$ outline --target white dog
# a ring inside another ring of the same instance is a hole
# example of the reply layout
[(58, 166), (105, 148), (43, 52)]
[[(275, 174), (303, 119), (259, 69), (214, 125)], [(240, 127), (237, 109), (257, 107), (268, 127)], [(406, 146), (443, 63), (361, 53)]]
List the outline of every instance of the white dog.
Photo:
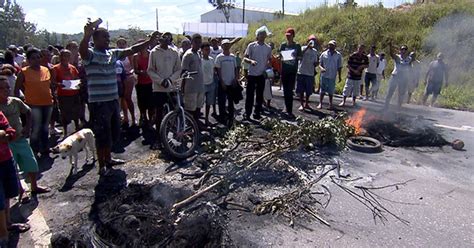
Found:
[(73, 174), (77, 173), (78, 154), (83, 148), (86, 153), (86, 164), (89, 156), (87, 147), (91, 150), (94, 162), (96, 160), (96, 156), (95, 141), (94, 135), (91, 129), (85, 128), (69, 136), (60, 143), (55, 147), (53, 148), (53, 152), (60, 153), (62, 158), (64, 159), (69, 156), (70, 161), (73, 170)]

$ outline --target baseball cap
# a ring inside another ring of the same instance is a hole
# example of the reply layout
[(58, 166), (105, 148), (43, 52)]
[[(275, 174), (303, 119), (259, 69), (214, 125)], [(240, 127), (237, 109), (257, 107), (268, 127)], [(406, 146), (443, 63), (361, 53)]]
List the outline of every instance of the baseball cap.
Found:
[(332, 45), (336, 46), (337, 44), (335, 40), (330, 40), (328, 43), (328, 45)]
[(229, 39), (225, 39), (221, 41), (221, 45), (230, 44), (231, 44), (231, 43)]
[(311, 34), (308, 38), (307, 40), (309, 41), (310, 40), (316, 40), (317, 39), (315, 35)]
[(8, 50), (17, 50), (17, 47), (14, 45), (9, 45), (8, 48)]
[(286, 35), (293, 35), (294, 37), (295, 33), (295, 30), (292, 28), (287, 28), (285, 34)]

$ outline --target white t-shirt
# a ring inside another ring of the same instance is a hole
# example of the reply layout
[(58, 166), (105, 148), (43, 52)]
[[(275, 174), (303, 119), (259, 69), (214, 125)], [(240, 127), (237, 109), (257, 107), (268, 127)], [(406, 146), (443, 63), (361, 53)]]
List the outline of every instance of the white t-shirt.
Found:
[[(314, 76), (315, 74), (315, 64), (320, 61), (319, 60), (319, 53), (316, 49), (312, 48), (311, 49), (307, 49), (303, 54), (302, 58), (299, 63), (298, 70), (298, 74), (309, 76)], [(301, 51), (304, 51), (306, 47), (307, 46), (303, 46)]]
[(379, 59), (378, 55), (375, 55), (373, 56), (369, 54), (367, 56), (369, 60), (369, 64), (367, 69), (366, 70), (367, 73), (376, 74), (377, 72), (377, 64), (379, 63)]
[(379, 60), (379, 64), (377, 68), (377, 74), (381, 75), (385, 69), (387, 64), (387, 60), (385, 59), (381, 60)]
[(245, 52), (245, 56), (247, 56), (251, 59), (256, 61), (257, 63), (255, 66), (250, 64), (248, 74), (250, 76), (262, 76), (264, 73), (267, 67), (268, 62), (272, 55), (271, 51), (271, 47), (265, 43), (261, 45), (260, 45), (256, 40), (248, 45)]
[(209, 85), (213, 83), (214, 79), (213, 74), (214, 76), (214, 65), (215, 63), (213, 58), (211, 57), (210, 56), (207, 60), (203, 58), (202, 60), (202, 64), (203, 80), (204, 85)]
[(218, 55), (224, 52), (223, 51), (223, 50), (219, 45), (218, 49), (214, 49), (211, 45), (210, 50), (210, 55), (208, 56), (215, 58), (217, 58)]
[(221, 69), (221, 73), (222, 81), (223, 79), (225, 85), (232, 85), (233, 81), (236, 79), (235, 70), (237, 67), (236, 59), (234, 55), (232, 54), (231, 54), (227, 56), (222, 53), (217, 56), (215, 64), (215, 67)]
[(411, 64), (412, 58), (411, 56), (407, 56), (404, 60), (399, 53), (395, 57), (394, 70), (392, 71), (392, 75), (396, 75), (399, 73), (401, 73), (405, 75), (409, 73), (411, 69)]

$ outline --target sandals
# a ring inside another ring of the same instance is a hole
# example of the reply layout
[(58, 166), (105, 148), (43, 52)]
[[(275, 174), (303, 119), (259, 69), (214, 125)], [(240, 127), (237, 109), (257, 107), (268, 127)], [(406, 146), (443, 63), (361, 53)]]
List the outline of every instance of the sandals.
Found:
[(30, 225), (26, 223), (12, 223), (11, 225), (7, 227), (7, 230), (10, 232), (21, 233), (28, 232), (26, 231), (30, 230)]
[(42, 194), (47, 193), (51, 191), (52, 190), (46, 187), (38, 187), (36, 190), (32, 191), (31, 192), (32, 195)]

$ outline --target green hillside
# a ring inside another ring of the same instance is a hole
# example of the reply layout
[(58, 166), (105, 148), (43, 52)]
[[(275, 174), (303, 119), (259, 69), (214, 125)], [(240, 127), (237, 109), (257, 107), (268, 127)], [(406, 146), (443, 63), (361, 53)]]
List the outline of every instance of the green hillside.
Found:
[[(388, 53), (388, 45), (391, 41), (395, 45), (407, 44), (410, 50), (417, 50), (418, 58), (425, 66), (440, 51), (446, 54), (446, 61), (451, 69), (450, 86), (444, 90), (438, 102), (442, 106), (452, 108), (474, 110), (474, 65), (472, 57), (474, 53), (474, 5), (470, 0), (445, 1), (445, 3), (410, 5), (405, 5), (395, 9), (389, 9), (379, 6), (348, 8), (324, 7), (306, 11), (299, 16), (282, 20), (251, 25), (248, 37), (239, 42), (234, 48), (243, 51), (248, 43), (253, 40), (256, 28), (266, 24), (273, 34), (268, 40), (274, 42), (277, 48), (285, 39), (284, 32), (288, 26), (296, 29), (296, 42), (305, 43), (308, 36), (314, 33), (318, 38), (323, 50), (328, 40), (335, 39), (338, 43), (338, 48), (346, 58), (354, 50), (358, 43), (371, 44), (376, 44), (379, 51), (382, 50)], [(419, 99), (423, 91), (421, 85), (414, 96)], [(388, 76), (392, 68), (391, 60), (386, 72)], [(344, 83), (340, 83), (337, 88), (341, 90)]]

